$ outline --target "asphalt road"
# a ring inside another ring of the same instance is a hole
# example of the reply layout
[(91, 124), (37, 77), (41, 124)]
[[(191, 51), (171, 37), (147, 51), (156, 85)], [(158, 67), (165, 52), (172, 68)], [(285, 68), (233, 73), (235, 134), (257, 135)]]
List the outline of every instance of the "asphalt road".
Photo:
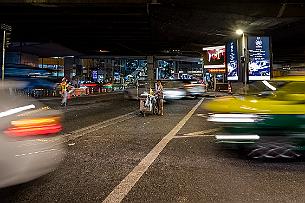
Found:
[(104, 202), (113, 202), (118, 199), (124, 202), (268, 202), (305, 202), (305, 197), (305, 166), (303, 162), (260, 162), (241, 158), (235, 153), (224, 150), (214, 144), (213, 136), (218, 127), (207, 122), (205, 117), (206, 113), (201, 107), (195, 108), (201, 100), (182, 100), (170, 103), (165, 105), (166, 112), (164, 116), (148, 116), (144, 118), (137, 113), (138, 105), (136, 101), (124, 100), (122, 94), (113, 94), (96, 97), (75, 99), (71, 101), (67, 108), (58, 107), (59, 100), (43, 101), (54, 108), (62, 109), (65, 114), (64, 122), (65, 126), (65, 133), (71, 133), (67, 143), (68, 151), (66, 158), (56, 171), (28, 183), (0, 190), (0, 202)]

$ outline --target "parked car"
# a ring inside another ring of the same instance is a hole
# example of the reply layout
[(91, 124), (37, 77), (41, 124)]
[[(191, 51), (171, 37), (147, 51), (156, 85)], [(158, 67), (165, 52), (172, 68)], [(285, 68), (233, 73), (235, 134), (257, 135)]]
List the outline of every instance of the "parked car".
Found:
[(16, 88), (23, 88), (18, 83), (7, 82), (0, 86), (0, 147), (0, 188), (23, 183), (32, 180), (50, 172), (56, 168), (63, 158), (66, 150), (62, 144), (63, 138), (58, 134), (62, 131), (61, 118), (61, 112), (53, 110), (33, 99), (23, 97), (20, 95), (15, 95), (13, 89)]
[(212, 113), (207, 120), (215, 123), (223, 129), (216, 137), (217, 142), (233, 148), (241, 149), (246, 152), (247, 156), (254, 158), (294, 158), (304, 156), (305, 146), (305, 76), (288, 77), (275, 79), (276, 83), (281, 84), (275, 87), (268, 83), (264, 83), (274, 90), (270, 94), (251, 96), (227, 97), (219, 98), (213, 101), (204, 104), (204, 108), (208, 110)]

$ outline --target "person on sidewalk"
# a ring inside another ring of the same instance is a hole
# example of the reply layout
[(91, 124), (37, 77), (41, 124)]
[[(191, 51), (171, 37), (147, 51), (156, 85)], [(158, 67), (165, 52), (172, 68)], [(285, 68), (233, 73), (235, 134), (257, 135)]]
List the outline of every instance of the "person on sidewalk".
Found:
[(64, 77), (62, 80), (61, 85), (60, 83), (61, 87), (61, 94), (63, 98), (61, 102), (61, 106), (67, 106), (68, 92), (68, 83), (66, 78)]
[(163, 108), (164, 99), (163, 88), (162, 84), (160, 80), (158, 80), (156, 85), (155, 92), (155, 96), (157, 97), (157, 101), (158, 109), (159, 110), (158, 114), (163, 116), (164, 112), (164, 106)]

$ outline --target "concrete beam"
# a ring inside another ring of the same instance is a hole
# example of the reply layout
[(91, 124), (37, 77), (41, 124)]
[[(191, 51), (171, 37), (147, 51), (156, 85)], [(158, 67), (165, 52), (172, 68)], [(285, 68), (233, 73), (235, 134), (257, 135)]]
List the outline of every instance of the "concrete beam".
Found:
[(145, 4), (148, 2), (145, 0), (72, 0), (74, 1), (68, 0), (1, 0), (0, 4), (4, 3), (7, 4), (21, 3), (38, 4), (59, 4), (57, 5), (64, 4), (69, 4), (73, 5), (78, 4), (119, 4)]

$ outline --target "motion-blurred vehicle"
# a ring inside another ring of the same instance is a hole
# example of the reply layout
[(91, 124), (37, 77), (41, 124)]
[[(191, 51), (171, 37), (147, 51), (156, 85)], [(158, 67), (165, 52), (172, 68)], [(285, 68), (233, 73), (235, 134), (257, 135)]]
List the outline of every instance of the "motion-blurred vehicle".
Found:
[(25, 84), (20, 91), (24, 92), (23, 93), (36, 98), (47, 96), (51, 96), (55, 93), (56, 89), (56, 82), (49, 79), (43, 78), (14, 78), (14, 80), (22, 83)]
[(171, 100), (178, 100), (186, 97), (187, 96), (187, 92), (182, 81), (174, 80), (163, 80), (162, 83), (164, 90), (164, 98), (166, 101)]
[(206, 85), (197, 80), (183, 80), (184, 86), (184, 87), (186, 91), (187, 96), (196, 98), (199, 97), (204, 96), (204, 95), (206, 92)]
[(14, 90), (24, 87), (17, 82), (6, 82), (0, 85), (0, 139), (0, 188), (23, 183), (37, 178), (54, 170), (63, 158), (65, 153), (65, 150), (62, 144), (63, 138), (58, 134), (62, 131), (61, 118), (61, 113), (58, 111), (52, 110), (48, 107), (31, 98), (27, 98), (17, 94), (16, 95)]
[(262, 96), (259, 94), (255, 96), (222, 97), (204, 104), (204, 108), (213, 113), (209, 116), (208, 120), (213, 122), (223, 130), (216, 137), (217, 142), (229, 147), (245, 150), (247, 155), (252, 158), (295, 158), (300, 157), (304, 154), (305, 146), (305, 76), (287, 76), (289, 77), (279, 78), (272, 82), (278, 85), (274, 87), (271, 83), (264, 81), (265, 85), (271, 89), (271, 92)]
[(127, 99), (138, 99), (142, 93), (146, 92), (150, 92), (149, 89), (150, 89), (149, 84), (149, 82), (147, 81), (137, 80), (139, 81), (135, 84), (129, 84), (129, 86), (125, 88), (124, 93), (124, 97)]
[[(162, 84), (164, 88), (164, 99), (168, 101), (169, 100), (175, 100), (184, 98), (187, 94), (186, 90), (185, 90), (183, 82), (178, 80), (162, 80)], [(147, 81), (138, 81), (138, 85), (134, 85), (130, 87), (126, 88), (124, 92), (125, 98), (134, 99), (138, 99), (140, 95), (144, 92), (150, 92), (150, 87), (153, 91), (154, 90), (154, 86), (150, 86), (149, 82)]]

